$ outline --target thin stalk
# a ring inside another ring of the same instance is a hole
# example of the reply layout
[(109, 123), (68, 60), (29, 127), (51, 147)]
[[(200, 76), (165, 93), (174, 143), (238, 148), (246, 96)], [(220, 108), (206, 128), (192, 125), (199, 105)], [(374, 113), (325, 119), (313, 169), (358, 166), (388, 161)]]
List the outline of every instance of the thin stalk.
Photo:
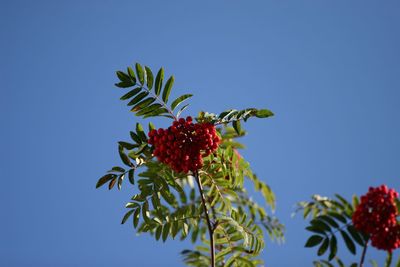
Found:
[(367, 240), (365, 244), (363, 249), (362, 254), (359, 265), (359, 267), (363, 267), (364, 262), (367, 249), (368, 245), (368, 241), (370, 240)]
[(208, 209), (207, 208), (204, 193), (203, 187), (200, 179), (197, 170), (194, 174), (197, 183), (201, 198), (204, 211), (207, 223), (209, 233), (210, 241), (211, 264), (211, 267), (215, 267), (215, 254), (214, 235), (213, 237), (214, 230), (213, 225), (211, 222)]

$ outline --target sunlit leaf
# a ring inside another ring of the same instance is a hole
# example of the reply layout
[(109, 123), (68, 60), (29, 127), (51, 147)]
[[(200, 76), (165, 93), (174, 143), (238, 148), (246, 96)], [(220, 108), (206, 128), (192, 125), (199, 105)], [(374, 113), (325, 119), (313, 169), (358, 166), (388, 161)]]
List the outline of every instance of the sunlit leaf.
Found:
[(145, 67), (146, 74), (147, 86), (150, 91), (153, 86), (154, 79), (153, 74), (150, 68), (146, 66)]
[(190, 105), (188, 104), (184, 105), (178, 112), (177, 115), (178, 119), (179, 117), (184, 110)]
[(144, 71), (142, 66), (138, 63), (136, 63), (135, 66), (136, 71), (140, 84), (144, 85)]
[(117, 71), (116, 73), (121, 82), (130, 82), (131, 80), (131, 78), (125, 73), (121, 71)]
[(145, 108), (154, 102), (156, 99), (152, 97), (148, 97), (150, 98), (145, 99), (142, 101), (138, 103), (132, 107), (131, 111), (135, 112), (141, 109)]
[(137, 88), (136, 88), (130, 91), (121, 97), (120, 100), (124, 100), (128, 99), (132, 97), (141, 91), (141, 88), (139, 87)]
[(192, 94), (186, 94), (184, 95), (183, 95), (177, 98), (172, 102), (171, 106), (171, 110), (173, 110), (180, 104), (187, 99), (193, 96)]
[(168, 102), (168, 99), (174, 82), (174, 78), (172, 75), (167, 81), (164, 88), (162, 96), (163, 101), (166, 103)]
[(170, 227), (171, 225), (170, 223), (166, 223), (163, 228), (162, 234), (162, 238), (163, 242), (165, 242), (169, 234)]
[(128, 67), (127, 70), (128, 74), (133, 81), (135, 84), (136, 82), (136, 76), (132, 68), (130, 67)]
[(146, 97), (149, 93), (150, 92), (142, 92), (140, 93), (133, 98), (127, 105), (130, 106), (137, 104), (137, 103)]
[(164, 70), (162, 67), (158, 72), (156, 76), (155, 85), (155, 92), (157, 96), (160, 95), (163, 83), (164, 75)]
[(135, 211), (133, 209), (129, 211), (124, 215), (124, 216), (122, 220), (121, 224), (124, 224), (129, 218), (133, 213)]
[(256, 117), (261, 118), (266, 118), (274, 115), (273, 112), (269, 111), (271, 110), (265, 109), (261, 109), (257, 111), (255, 115)]

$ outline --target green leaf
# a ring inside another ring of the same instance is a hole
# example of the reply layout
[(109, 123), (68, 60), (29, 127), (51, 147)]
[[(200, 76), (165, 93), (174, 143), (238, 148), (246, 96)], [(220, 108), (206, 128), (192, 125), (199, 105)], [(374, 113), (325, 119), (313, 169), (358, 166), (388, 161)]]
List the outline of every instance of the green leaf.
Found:
[(306, 230), (317, 233), (326, 235), (325, 232), (325, 231), (318, 227), (314, 226), (309, 226), (305, 228), (307, 229)]
[(321, 260), (321, 261), (324, 265), (325, 266), (332, 267), (336, 267), (328, 261), (324, 260)]
[(355, 245), (353, 241), (345, 231), (340, 230), (340, 232), (345, 242), (346, 246), (349, 250), (351, 253), (355, 255), (356, 253), (356, 249)]
[(361, 235), (354, 227), (353, 225), (349, 225), (347, 228), (348, 231), (352, 237), (359, 245), (363, 247), (365, 244)]
[(222, 120), (222, 121), (227, 120), (228, 120), (229, 116), (238, 112), (236, 111), (238, 110), (232, 109), (225, 111), (219, 114), (218, 118)]
[(144, 72), (142, 66), (138, 63), (136, 63), (135, 66), (136, 71), (139, 81), (143, 86), (144, 84)]
[(136, 82), (136, 76), (132, 68), (130, 67), (128, 67), (127, 70), (128, 74), (133, 81), (135, 84)]
[(370, 260), (370, 264), (371, 263), (373, 267), (379, 267), (377, 262), (374, 260)]
[(193, 96), (192, 94), (186, 94), (184, 95), (183, 95), (177, 98), (173, 101), (171, 105), (171, 109), (173, 110), (180, 104), (187, 99)]
[(238, 266), (254, 267), (256, 266), (248, 259), (243, 257), (238, 256), (235, 261), (243, 264), (241, 265)]
[(135, 169), (130, 169), (128, 173), (129, 182), (133, 185), (134, 185), (134, 173)]
[(138, 103), (132, 107), (131, 111), (135, 112), (144, 108), (145, 108), (154, 102), (156, 99), (152, 97), (150, 97)]
[(121, 97), (120, 100), (126, 100), (132, 97), (141, 91), (141, 88), (139, 87), (137, 88), (136, 88), (130, 91)]
[(165, 103), (169, 102), (168, 101), (169, 96), (174, 82), (174, 76), (171, 76), (166, 83), (164, 88), (162, 98)]
[(322, 230), (326, 231), (330, 231), (331, 229), (328, 224), (327, 224), (323, 221), (318, 218), (314, 219), (310, 221), (311, 225), (312, 225), (321, 229)]
[(148, 126), (149, 132), (154, 129), (156, 129), (153, 123), (151, 122), (149, 122)]
[(160, 240), (158, 239), (162, 236), (161, 235), (163, 229), (162, 225), (161, 225), (157, 227), (155, 235), (156, 240)]
[(147, 86), (150, 91), (153, 86), (154, 78), (154, 77), (152, 72), (150, 68), (146, 66), (145, 67), (147, 82)]
[(100, 187), (109, 181), (116, 177), (116, 175), (114, 174), (107, 174), (105, 175), (99, 179), (96, 185), (96, 188), (99, 188)]
[(110, 181), (108, 188), (109, 188), (110, 191), (112, 189), (117, 181), (117, 177), (116, 177), (114, 178)]
[(166, 223), (163, 228), (162, 237), (163, 242), (165, 242), (169, 234), (170, 227), (171, 225), (170, 223)]
[(136, 132), (139, 137), (140, 137), (141, 141), (147, 143), (147, 137), (145, 133), (144, 132), (143, 126), (139, 123), (136, 123)]
[(383, 266), (387, 267), (390, 267), (392, 260), (392, 254), (391, 252), (387, 252), (387, 256), (385, 260), (385, 265)]
[(189, 231), (189, 225), (187, 223), (183, 223), (182, 228), (182, 237), (186, 237)]
[(164, 70), (162, 67), (158, 72), (156, 77), (155, 84), (155, 92), (158, 97), (160, 95), (163, 82), (164, 76)]
[(195, 228), (192, 232), (192, 234), (191, 239), (192, 243), (195, 243), (197, 239), (199, 232), (199, 228)]
[(172, 206), (175, 204), (175, 199), (174, 195), (170, 193), (171, 192), (165, 190), (161, 190), (160, 192), (163, 197), (167, 202), (169, 204)]
[(265, 109), (260, 109), (259, 111), (258, 109), (255, 115), (256, 117), (261, 118), (266, 118), (274, 115), (273, 112), (269, 111), (271, 110)]
[(232, 266), (232, 265), (235, 261), (236, 257), (230, 257), (226, 262), (224, 265), (224, 267), (228, 267)]
[(359, 199), (357, 195), (353, 195), (352, 198), (352, 204), (354, 209), (356, 209), (359, 204)]
[(337, 257), (335, 258), (337, 263), (339, 267), (346, 267), (342, 261), (341, 262), (340, 258)]
[(344, 198), (340, 195), (339, 194), (335, 194), (335, 195), (341, 202), (349, 212), (353, 212), (353, 210), (354, 210), (352, 205)]
[(312, 235), (307, 241), (305, 245), (305, 247), (313, 247), (317, 245), (322, 242), (323, 238), (323, 237), (316, 235)]
[(346, 217), (345, 217), (342, 215), (338, 213), (334, 212), (329, 212), (326, 214), (332, 217), (333, 217), (339, 221), (343, 223), (346, 223), (347, 222)]
[(175, 221), (171, 222), (171, 232), (172, 238), (176, 238), (175, 237), (177, 234), (179, 229), (179, 225), (178, 221)]
[(330, 238), (326, 237), (323, 242), (321, 246), (319, 248), (317, 254), (319, 256), (323, 255), (326, 251), (329, 245), (329, 239)]
[(137, 143), (137, 144), (141, 144), (142, 142), (142, 141), (139, 136), (135, 133), (131, 131), (130, 133), (131, 139)]
[(116, 73), (121, 82), (131, 82), (131, 80), (129, 76), (130, 75), (128, 75), (121, 71), (117, 71)]
[(177, 116), (178, 118), (184, 110), (190, 105), (188, 104), (185, 105), (178, 111)]
[(232, 124), (233, 127), (238, 135), (241, 135), (242, 131), (241, 126), (241, 124), (239, 120), (235, 120), (237, 121), (233, 121)]
[(333, 227), (338, 228), (339, 226), (333, 219), (326, 215), (322, 215), (317, 218), (319, 218), (323, 220), (329, 224)]
[(141, 206), (137, 203), (135, 202), (130, 202), (125, 205), (126, 208), (135, 209)]
[(115, 87), (116, 86), (120, 88), (127, 88), (131, 87), (135, 85), (132, 81), (125, 81), (123, 82), (115, 83)]
[(125, 176), (124, 174), (120, 175), (118, 178), (118, 182), (117, 187), (118, 185), (118, 190), (121, 190), (122, 186), (123, 180)]
[(138, 145), (133, 144), (121, 141), (117, 143), (122, 146), (124, 148), (128, 150), (131, 150), (137, 147)]
[(162, 107), (162, 105), (158, 103), (154, 103), (154, 104), (149, 105), (143, 108), (138, 112), (137, 111), (136, 116), (142, 116), (146, 114), (150, 113), (156, 110), (157, 110)]
[(137, 104), (137, 103), (146, 97), (149, 93), (150, 92), (142, 92), (140, 93), (133, 98), (127, 105), (130, 106)]
[(144, 220), (147, 224), (151, 224), (151, 220), (148, 215), (149, 209), (149, 205), (147, 200), (146, 200), (143, 205), (142, 208), (142, 215)]
[(160, 108), (158, 109), (157, 109), (151, 112), (145, 114), (144, 117), (145, 118), (157, 116), (162, 116), (169, 117), (166, 115), (162, 115), (167, 113), (170, 112), (166, 109), (164, 108)]
[(226, 247), (228, 248), (223, 249), (219, 252), (216, 254), (215, 259), (217, 261), (221, 259), (227, 255), (228, 254), (232, 252), (232, 248), (230, 247)]
[(127, 155), (124, 152), (124, 150), (122, 146), (121, 145), (117, 146), (119, 147), (119, 154), (122, 161), (122, 162), (128, 166), (132, 166), (132, 164), (129, 159)]
[(140, 207), (136, 209), (133, 216), (133, 225), (135, 229), (138, 226), (140, 215), (141, 210)]
[(109, 171), (112, 172), (117, 172), (121, 173), (125, 172), (125, 169), (121, 167), (116, 166), (114, 167)]
[(124, 215), (124, 216), (122, 220), (121, 224), (124, 224), (129, 218), (133, 213), (135, 211), (133, 209), (129, 211)]
[(328, 260), (329, 259), (330, 262), (336, 255), (337, 253), (337, 240), (335, 236), (336, 235), (332, 235), (331, 237), (330, 244), (330, 252)]

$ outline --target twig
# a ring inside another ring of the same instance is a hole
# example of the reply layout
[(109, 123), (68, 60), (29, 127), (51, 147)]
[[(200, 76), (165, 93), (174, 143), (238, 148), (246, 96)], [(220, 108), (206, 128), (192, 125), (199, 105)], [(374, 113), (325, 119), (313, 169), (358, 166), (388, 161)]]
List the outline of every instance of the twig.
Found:
[(211, 264), (211, 267), (215, 267), (215, 254), (214, 235), (213, 237), (214, 232), (214, 228), (209, 216), (209, 212), (206, 205), (206, 202), (203, 189), (198, 172), (197, 170), (194, 174), (198, 187), (202, 201), (204, 211), (207, 223), (209, 233), (210, 241)]
[(362, 253), (361, 259), (360, 260), (359, 267), (363, 267), (364, 262), (367, 249), (368, 245), (368, 241), (369, 241), (368, 239), (365, 243)]

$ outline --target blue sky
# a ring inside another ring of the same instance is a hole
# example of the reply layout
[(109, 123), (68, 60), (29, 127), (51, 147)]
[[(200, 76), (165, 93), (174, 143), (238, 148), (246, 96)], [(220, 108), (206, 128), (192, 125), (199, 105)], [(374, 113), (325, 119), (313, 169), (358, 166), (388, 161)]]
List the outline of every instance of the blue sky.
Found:
[[(179, 250), (192, 245), (175, 241), (157, 243), (149, 236), (136, 236), (131, 226), (119, 224), (131, 192), (128, 186), (122, 191), (95, 190), (96, 180), (110, 167), (119, 163), (115, 142), (126, 139), (137, 120), (118, 99), (122, 92), (112, 86), (116, 80), (114, 72), (138, 61), (155, 69), (164, 66), (167, 73), (175, 75), (175, 95), (191, 92), (195, 95), (187, 114), (195, 115), (200, 110), (218, 112), (229, 108), (264, 107), (274, 110), (276, 117), (265, 120), (253, 120), (245, 125), (250, 134), (243, 140), (248, 148), (241, 153), (251, 162), (254, 171), (273, 188), (277, 197), (277, 215), (287, 227), (286, 244), (280, 245), (268, 242), (262, 256), (268, 266), (310, 266), (316, 251), (303, 248), (307, 235), (300, 217), (291, 218), (294, 204), (316, 193), (331, 196), (337, 192), (347, 197), (366, 192), (370, 185), (386, 184), (400, 191), (400, 15), (399, 1), (303, 1), (0, 1), (0, 80), (2, 96), (0, 102), (2, 183), (0, 193), (2, 215), (0, 222), (0, 266), (182, 266)], [(384, 253), (371, 250), (367, 257), (383, 261)], [(348, 262), (353, 258), (341, 247), (338, 253)], [(164, 126), (165, 121), (156, 121), (157, 125)]]

